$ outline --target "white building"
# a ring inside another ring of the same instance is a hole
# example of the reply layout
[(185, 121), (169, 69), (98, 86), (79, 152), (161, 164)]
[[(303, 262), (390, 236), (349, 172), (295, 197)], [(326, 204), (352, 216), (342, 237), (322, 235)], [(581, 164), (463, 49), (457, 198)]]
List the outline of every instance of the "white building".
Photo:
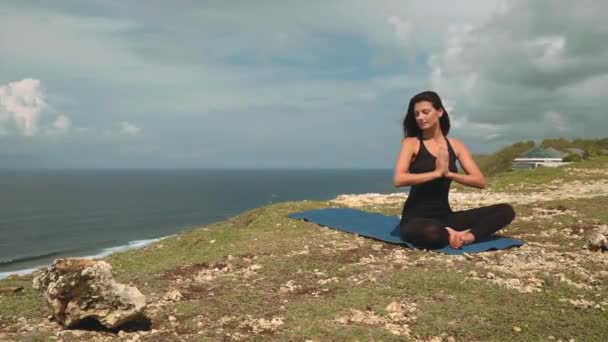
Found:
[(520, 169), (535, 168), (539, 166), (555, 167), (563, 165), (570, 164), (569, 162), (563, 162), (563, 158), (567, 154), (551, 147), (547, 148), (535, 147), (522, 154), (513, 160), (512, 167), (514, 169)]

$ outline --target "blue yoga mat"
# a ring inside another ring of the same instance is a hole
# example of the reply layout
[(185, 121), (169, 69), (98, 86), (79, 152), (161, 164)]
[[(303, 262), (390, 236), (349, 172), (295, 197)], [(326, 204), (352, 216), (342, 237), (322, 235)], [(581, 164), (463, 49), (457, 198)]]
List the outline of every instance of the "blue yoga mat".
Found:
[[(401, 239), (399, 226), (400, 218), (396, 216), (389, 216), (379, 213), (369, 212), (357, 209), (349, 208), (325, 208), (292, 213), (287, 216), (294, 219), (301, 219), (324, 226), (392, 243), (405, 245), (411, 248), (425, 248), (416, 246)], [(464, 253), (474, 253), (497, 249), (503, 249), (526, 244), (522, 240), (506, 237), (494, 233), (493, 235), (477, 240), (470, 244), (464, 246), (460, 249), (454, 249), (448, 246), (438, 249), (432, 249), (435, 251), (450, 254), (460, 255)]]

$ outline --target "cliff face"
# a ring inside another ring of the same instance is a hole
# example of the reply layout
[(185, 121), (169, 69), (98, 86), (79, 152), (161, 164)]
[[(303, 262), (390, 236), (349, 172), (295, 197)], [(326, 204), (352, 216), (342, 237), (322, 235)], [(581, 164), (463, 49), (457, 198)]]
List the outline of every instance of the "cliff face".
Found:
[(608, 318), (608, 253), (588, 248), (590, 240), (608, 221), (608, 159), (597, 158), (563, 168), (526, 170), (501, 174), (488, 179), (488, 188), (480, 190), (454, 186), (450, 199), (453, 209), (458, 210), (501, 202), (511, 203), (516, 209), (516, 220), (500, 233), (525, 240), (526, 245), (512, 249), (457, 256), (408, 249), (288, 218), (290, 212), (326, 207), (347, 206), (399, 216), (405, 195), (345, 195), (328, 202), (308, 201), (279, 203), (245, 212), (229, 220), (186, 232), (141, 249), (113, 255), (104, 259), (110, 264), (117, 282), (135, 286), (149, 299), (145, 312), (150, 324), (129, 327), (122, 331), (61, 331), (59, 326), (47, 317), (51, 314), (40, 293), (32, 289), (33, 275), (0, 281), (0, 287), (19, 286), (24, 290), (0, 294), (0, 340), (45, 340), (52, 336), (68, 340), (112, 340), (123, 337), (132, 340), (239, 340), (256, 338), (260, 340), (351, 340), (355, 339), (441, 341), (479, 340), (554, 340), (599, 341), (608, 339), (605, 323)]

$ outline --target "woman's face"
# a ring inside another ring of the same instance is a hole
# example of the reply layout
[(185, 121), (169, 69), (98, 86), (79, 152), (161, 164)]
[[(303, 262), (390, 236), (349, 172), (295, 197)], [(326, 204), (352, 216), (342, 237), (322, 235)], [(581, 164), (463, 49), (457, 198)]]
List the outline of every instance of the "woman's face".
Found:
[(430, 128), (439, 123), (439, 118), (440, 118), (443, 113), (442, 109), (437, 110), (433, 106), (431, 102), (426, 101), (422, 101), (415, 104), (414, 109), (415, 119), (418, 125), (421, 130), (425, 130)]

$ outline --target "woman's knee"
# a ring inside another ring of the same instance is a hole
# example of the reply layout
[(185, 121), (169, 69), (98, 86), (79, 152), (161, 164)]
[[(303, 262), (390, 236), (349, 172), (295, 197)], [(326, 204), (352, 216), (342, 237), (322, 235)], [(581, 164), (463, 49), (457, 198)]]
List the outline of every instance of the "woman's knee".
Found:
[(438, 224), (431, 224), (425, 227), (425, 237), (426, 245), (431, 248), (441, 248), (447, 245), (449, 240), (449, 234), (444, 225)]
[(448, 244), (449, 235), (444, 225), (437, 221), (432, 219), (425, 219), (421, 218), (400, 223), (400, 231), (402, 240), (421, 246), (425, 246), (433, 248), (440, 248)]
[(514, 219), (516, 215), (514, 208), (510, 204), (506, 203), (495, 204), (497, 211), (498, 209), (501, 214), (501, 216), (505, 218), (505, 221), (507, 221), (507, 224), (511, 223)]

